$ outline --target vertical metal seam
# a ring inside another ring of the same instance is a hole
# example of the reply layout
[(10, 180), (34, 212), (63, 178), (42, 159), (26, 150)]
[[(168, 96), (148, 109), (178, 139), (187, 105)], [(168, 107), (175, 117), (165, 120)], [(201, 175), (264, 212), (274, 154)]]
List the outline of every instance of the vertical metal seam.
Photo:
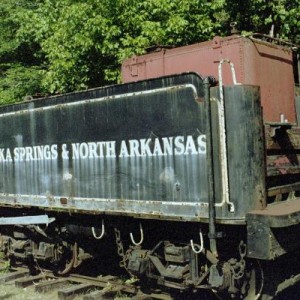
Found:
[(215, 227), (216, 220), (215, 209), (215, 199), (214, 184), (213, 163), (213, 159), (212, 136), (211, 112), (210, 91), (210, 85), (209, 78), (207, 77), (203, 79), (204, 87), (205, 111), (206, 124), (207, 146), (207, 174), (208, 190), (209, 212), (209, 229), (210, 249), (213, 254), (217, 256), (216, 230)]

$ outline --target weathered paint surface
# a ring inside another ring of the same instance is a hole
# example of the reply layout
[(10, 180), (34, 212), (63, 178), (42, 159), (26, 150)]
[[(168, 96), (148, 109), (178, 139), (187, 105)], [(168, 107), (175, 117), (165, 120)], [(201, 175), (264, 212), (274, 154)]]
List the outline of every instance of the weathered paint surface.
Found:
[[(206, 141), (207, 135), (203, 96), (203, 86), (202, 79), (194, 74), (175, 76), (71, 94), (0, 108), (0, 159), (0, 172), (5, 175), (0, 178), (0, 204), (19, 206), (36, 206), (46, 208), (90, 213), (123, 214), (138, 217), (163, 218), (181, 220), (208, 221), (207, 156)], [(225, 87), (227, 145), (228, 149), (229, 189), (230, 200), (236, 208), (232, 212), (223, 200), (218, 148), (219, 137), (217, 128), (213, 133), (216, 216), (219, 222), (244, 223), (246, 213), (250, 210), (264, 205), (264, 165), (261, 114), (258, 87), (239, 86)], [(218, 115), (213, 112), (212, 118), (215, 128)]]
[(137, 84), (117, 86), (57, 97), (1, 108), (0, 119), (0, 170), (3, 175), (0, 180), (0, 201), (5, 204), (18, 205), (30, 205), (51, 208), (59, 208), (110, 213), (120, 213), (133, 215), (150, 214), (190, 219), (207, 216), (206, 138), (203, 102), (198, 102), (203, 96), (202, 79), (195, 75), (185, 75)]
[[(237, 86), (229, 86), (224, 88), (224, 94), (226, 125), (226, 137), (228, 166), (229, 184), (229, 193), (230, 201), (235, 205), (235, 217), (239, 216), (244, 217), (249, 210), (258, 209), (262, 209), (266, 206), (265, 183), (265, 162), (262, 114), (260, 105), (259, 88), (251, 86), (235, 85)], [(214, 146), (214, 156), (215, 166), (214, 171), (216, 194), (216, 202), (219, 203), (222, 198), (221, 190), (222, 183), (219, 162), (218, 135), (217, 131), (219, 130), (218, 118), (215, 114), (212, 118), (215, 133)], [(211, 96), (216, 100), (219, 96), (219, 87), (211, 88)], [(224, 215), (230, 217), (232, 214), (225, 205), (222, 209)]]
[(257, 210), (250, 212), (247, 216), (247, 236), (248, 256), (252, 258), (268, 260), (273, 260), (279, 256), (294, 251), (299, 248), (299, 240), (298, 236), (300, 219), (300, 204), (299, 199), (295, 199), (270, 205), (264, 210)]
[[(225, 38), (215, 37), (212, 41), (171, 49), (163, 49), (160, 51), (140, 56), (135, 56), (125, 61), (122, 66), (122, 78), (123, 82), (129, 82), (148, 79), (166, 75), (177, 74), (188, 71), (193, 71), (205, 76), (211, 75), (218, 79), (218, 64), (223, 59), (230, 59), (234, 64), (238, 83), (260, 86), (261, 92), (261, 100), (265, 122), (278, 123), (283, 122), (296, 123), (296, 113), (294, 97), (294, 81), (293, 72), (292, 51), (286, 48), (257, 40), (246, 38), (239, 36), (232, 36)], [(229, 65), (224, 65), (223, 70), (223, 81), (224, 85), (228, 85), (232, 84), (232, 77)]]

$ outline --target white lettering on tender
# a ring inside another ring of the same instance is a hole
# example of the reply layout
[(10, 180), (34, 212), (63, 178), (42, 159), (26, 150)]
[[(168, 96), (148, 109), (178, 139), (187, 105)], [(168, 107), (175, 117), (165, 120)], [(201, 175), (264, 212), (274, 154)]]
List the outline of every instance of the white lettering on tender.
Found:
[(117, 148), (117, 141), (94, 142), (73, 143), (69, 145), (65, 144), (61, 145), (60, 151), (58, 151), (58, 144), (34, 146), (19, 147), (15, 147), (12, 152), (10, 148), (0, 148), (0, 162), (10, 162), (14, 161), (19, 162), (26, 161), (49, 160), (57, 160), (60, 154), (62, 159), (90, 159), (107, 157), (107, 158), (126, 157), (164, 156), (171, 155), (187, 155), (206, 154), (206, 135), (199, 135), (196, 139), (191, 135), (187, 136), (166, 137), (151, 139), (142, 139), (122, 140)]
[(6, 161), (12, 161), (12, 160), (21, 162), (23, 161), (27, 161), (48, 160), (54, 160), (58, 158), (58, 153), (57, 146), (58, 145), (55, 144), (51, 145), (47, 145), (28, 147), (30, 146), (24, 147), (18, 147), (14, 148), (13, 153), (13, 159), (9, 149), (7, 149), (6, 156)]
[(72, 158), (75, 159), (99, 158), (108, 157), (116, 157), (116, 151), (115, 146), (116, 142), (114, 141), (110, 141), (108, 142), (101, 142), (77, 143), (73, 143), (71, 144), (72, 150)]

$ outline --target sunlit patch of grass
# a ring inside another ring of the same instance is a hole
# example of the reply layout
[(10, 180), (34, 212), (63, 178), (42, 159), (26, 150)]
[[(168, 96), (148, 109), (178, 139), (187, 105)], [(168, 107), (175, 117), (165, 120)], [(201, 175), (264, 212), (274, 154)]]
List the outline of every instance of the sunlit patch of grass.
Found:
[(11, 264), (11, 263), (9, 259), (6, 259), (5, 254), (2, 252), (0, 252), (0, 273), (2, 274), (8, 272), (9, 268), (10, 270)]

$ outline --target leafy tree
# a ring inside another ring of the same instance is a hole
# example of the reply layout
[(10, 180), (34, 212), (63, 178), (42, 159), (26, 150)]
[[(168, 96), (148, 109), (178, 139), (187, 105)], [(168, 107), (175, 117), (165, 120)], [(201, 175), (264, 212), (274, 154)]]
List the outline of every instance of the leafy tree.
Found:
[(216, 21), (215, 14), (222, 10), (223, 1), (202, 2), (197, 0), (125, 0), (81, 1), (69, 0), (57, 1), (45, 0), (37, 9), (27, 12), (23, 22), (22, 28), (17, 32), (26, 42), (34, 37), (35, 42), (39, 43), (47, 61), (48, 68), (45, 72), (41, 83), (51, 92), (60, 91), (66, 91), (91, 87), (111, 82), (116, 82), (119, 74), (119, 65), (122, 60), (135, 53), (140, 54), (144, 52), (147, 47), (157, 44), (172, 45), (179, 45), (186, 44), (196, 41), (208, 39), (221, 29), (221, 23)]
[(27, 95), (38, 93), (57, 93), (88, 88), (117, 82), (119, 78), (119, 69), (121, 61), (134, 54), (142, 54), (152, 45), (170, 45), (179, 46), (210, 39), (216, 35), (228, 35), (230, 31), (230, 22), (237, 21), (239, 30), (268, 34), (273, 24), (275, 36), (291, 39), (295, 44), (300, 42), (300, 0), (289, 1), (285, 0), (202, 0), (46, 0), (17, 0), (1, 0), (0, 5), (0, 104), (15, 101), (20, 101)]
[(283, 39), (288, 39), (295, 43), (300, 43), (300, 0), (289, 1), (287, 0), (276, 0), (272, 1), (266, 0), (228, 0), (226, 3), (226, 10), (229, 14), (232, 21), (237, 21), (240, 30), (268, 34), (272, 33), (276, 37)]
[(33, 43), (27, 43), (20, 40), (16, 37), (18, 29), (20, 25), (19, 21), (19, 17), (24, 11), (28, 2), (22, 0), (17, 2), (9, 0), (2, 0), (0, 3), (0, 65), (0, 104), (9, 103), (22, 100), (26, 94), (30, 94), (40, 88), (41, 78), (40, 67), (40, 63), (38, 59), (35, 55), (39, 46)]

